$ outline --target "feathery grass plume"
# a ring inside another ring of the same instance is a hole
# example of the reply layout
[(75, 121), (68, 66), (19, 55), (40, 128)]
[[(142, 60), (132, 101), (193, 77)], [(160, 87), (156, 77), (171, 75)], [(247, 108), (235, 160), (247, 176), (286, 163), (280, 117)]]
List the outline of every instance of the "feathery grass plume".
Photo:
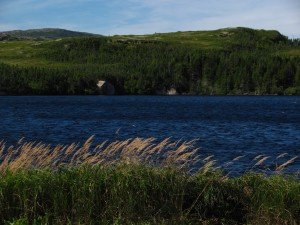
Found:
[[(227, 163), (216, 165), (216, 160), (213, 160), (214, 155), (210, 155), (204, 158), (201, 157), (199, 148), (193, 147), (196, 140), (188, 141), (173, 141), (169, 138), (159, 141), (154, 138), (136, 138), (119, 141), (113, 141), (111, 142), (105, 141), (93, 144), (94, 136), (90, 136), (83, 144), (76, 143), (72, 143), (68, 145), (58, 145), (54, 146), (45, 144), (40, 142), (26, 142), (24, 138), (19, 140), (15, 146), (7, 146), (4, 141), (0, 141), (0, 172), (7, 169), (16, 170), (30, 168), (51, 168), (56, 170), (59, 167), (77, 167), (83, 165), (97, 165), (108, 166), (123, 161), (130, 163), (137, 163), (154, 165), (159, 166), (174, 166), (189, 171), (197, 171), (201, 170), (205, 173), (210, 170), (224, 169), (228, 167), (245, 156), (238, 156)], [(269, 157), (260, 155), (254, 158), (258, 160), (253, 167), (263, 164)], [(280, 170), (292, 164), (295, 158), (276, 168)]]
[(157, 142), (155, 138), (137, 138), (111, 142), (105, 141), (99, 144), (93, 145), (94, 136), (90, 136), (81, 146), (77, 143), (73, 143), (69, 145), (59, 145), (53, 146), (44, 144), (40, 142), (25, 142), (24, 140), (15, 146), (6, 147), (4, 142), (0, 142), (0, 170), (10, 169), (11, 170), (17, 170), (23, 168), (57, 168), (63, 166), (76, 167), (84, 164), (89, 165), (110, 165), (121, 161), (147, 163), (164, 166), (173, 165), (180, 167), (192, 166), (199, 161), (199, 148), (194, 148), (195, 141), (185, 142), (173, 142), (168, 138), (161, 141)]
[(299, 157), (297, 156), (296, 156), (292, 158), (286, 162), (276, 168), (276, 171), (281, 171), (289, 165), (295, 162), (295, 160)]
[(275, 158), (278, 159), (285, 157), (287, 154), (288, 156), (288, 153), (284, 153), (279, 155)]
[(210, 161), (214, 156), (215, 155), (211, 155), (203, 159), (203, 161)]
[(266, 156), (264, 157), (257, 162), (254, 166), (259, 166), (263, 164), (266, 160), (270, 158), (269, 156)]
[(201, 167), (199, 171), (203, 174), (205, 174), (214, 168), (215, 163), (216, 165), (216, 160), (210, 160), (212, 161), (208, 161)]
[(239, 156), (233, 159), (232, 161), (237, 161), (245, 157), (245, 155), (241, 155), (243, 156)]
[(19, 144), (19, 145), (23, 142), (24, 138), (23, 136), (22, 139), (21, 137), (17, 143)]
[(257, 156), (252, 160), (255, 161), (256, 161), (265, 156), (265, 155), (262, 154)]

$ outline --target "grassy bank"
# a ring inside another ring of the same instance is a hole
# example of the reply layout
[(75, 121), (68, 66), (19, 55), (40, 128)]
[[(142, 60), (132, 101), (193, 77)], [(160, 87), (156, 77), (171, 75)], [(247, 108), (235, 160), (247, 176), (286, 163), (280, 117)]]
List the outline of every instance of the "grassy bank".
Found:
[[(152, 138), (144, 139), (136, 138), (123, 141), (105, 142), (94, 145), (92, 137), (82, 144), (60, 145), (54, 146), (36, 142), (28, 143), (21, 139), (15, 146), (7, 146), (4, 142), (0, 142), (0, 224), (273, 224), (298, 224), (300, 220), (300, 181), (295, 177), (284, 175), (280, 172), (289, 165), (296, 162), (297, 156), (285, 160), (276, 166), (273, 177), (250, 172), (238, 177), (232, 178), (218, 169), (219, 165), (212, 156), (202, 156), (201, 151), (193, 146), (194, 142), (172, 141), (168, 139), (158, 142)], [(263, 165), (270, 157), (261, 155), (252, 159), (253, 167)], [(228, 163), (238, 163), (242, 157), (238, 156)], [(277, 160), (284, 159), (286, 153), (276, 157)]]
[(237, 178), (228, 178), (217, 172), (198, 173), (192, 176), (174, 169), (149, 167), (133, 164), (120, 164), (115, 166), (103, 167), (84, 167), (69, 169), (62, 169), (57, 171), (49, 170), (27, 170), (2, 173), (0, 181), (0, 212), (1, 224), (8, 220), (13, 224), (145, 224), (296, 224), (300, 222), (300, 181), (278, 176), (265, 177), (264, 175), (247, 174)]

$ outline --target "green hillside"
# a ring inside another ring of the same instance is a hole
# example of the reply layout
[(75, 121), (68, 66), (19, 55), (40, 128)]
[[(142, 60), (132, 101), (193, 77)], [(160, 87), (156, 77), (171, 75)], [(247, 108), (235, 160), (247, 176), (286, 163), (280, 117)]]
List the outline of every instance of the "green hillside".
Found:
[(189, 31), (185, 32), (163, 33), (158, 33), (151, 35), (135, 35), (115, 36), (112, 38), (116, 39), (133, 40), (162, 41), (174, 44), (179, 44), (190, 45), (194, 47), (198, 47), (206, 49), (221, 49), (227, 47), (230, 45), (240, 43), (241, 40), (246, 41), (252, 41), (253, 43), (270, 44), (278, 43), (287, 41), (288, 39), (277, 31), (254, 30), (247, 28), (243, 28), (228, 28), (211, 31)]
[(0, 42), (0, 91), (10, 94), (97, 94), (96, 83), (98, 79), (107, 79), (116, 87), (118, 94), (153, 94), (175, 87), (179, 93), (202, 94), (300, 94), (300, 47), (299, 40), (290, 40), (277, 31), (255, 30), (247, 28), (229, 28), (212, 31), (197, 31), (166, 33), (158, 33), (151, 35), (127, 35), (106, 37), (62, 30), (52, 29), (6, 32), (11, 38)]

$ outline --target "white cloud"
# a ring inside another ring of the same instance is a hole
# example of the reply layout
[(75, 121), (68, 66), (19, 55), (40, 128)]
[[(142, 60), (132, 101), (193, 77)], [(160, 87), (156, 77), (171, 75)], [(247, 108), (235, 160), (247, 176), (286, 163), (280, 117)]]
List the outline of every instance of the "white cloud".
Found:
[(191, 1), (175, 0), (154, 0), (150, 1), (138, 0), (130, 0), (140, 5), (140, 8), (147, 8), (147, 20), (138, 21), (134, 24), (123, 25), (107, 31), (110, 33), (135, 33), (140, 34), (145, 33), (162, 32), (182, 30), (191, 30), (214, 29), (225, 27), (231, 27), (242, 26), (265, 29), (276, 29), (287, 35), (294, 37), (300, 37), (300, 3), (293, 0), (281, 1), (275, 0), (271, 1), (243, 0), (245, 1), (231, 0), (221, 2), (215, 0), (205, 1), (189, 0)]

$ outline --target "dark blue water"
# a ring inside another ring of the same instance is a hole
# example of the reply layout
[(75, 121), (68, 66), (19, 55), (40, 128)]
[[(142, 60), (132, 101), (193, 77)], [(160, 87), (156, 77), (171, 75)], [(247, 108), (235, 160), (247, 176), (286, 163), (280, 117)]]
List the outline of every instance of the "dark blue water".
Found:
[[(202, 149), (203, 155), (214, 154), (219, 160), (224, 162), (240, 155), (246, 155), (237, 169), (241, 169), (244, 161), (252, 160), (257, 154), (264, 154), (275, 157), (280, 154), (285, 152), (289, 154), (285, 159), (300, 155), (300, 97), (277, 97), (273, 96), (261, 97), (248, 96), (232, 97), (226, 96), (222, 97), (162, 96), (114, 96), (110, 97), (100, 96), (76, 96), (38, 97), (27, 96), (25, 97), (0, 97), (0, 139), (13, 144), (23, 136), (28, 141), (41, 141), (54, 144), (66, 144), (85, 140), (95, 133), (97, 141), (133, 138), (134, 137), (155, 137), (159, 139), (170, 137), (175, 140), (180, 139), (186, 140), (199, 139), (197, 143)], [(300, 170), (300, 163), (298, 159), (289, 169), (295, 171)]]

